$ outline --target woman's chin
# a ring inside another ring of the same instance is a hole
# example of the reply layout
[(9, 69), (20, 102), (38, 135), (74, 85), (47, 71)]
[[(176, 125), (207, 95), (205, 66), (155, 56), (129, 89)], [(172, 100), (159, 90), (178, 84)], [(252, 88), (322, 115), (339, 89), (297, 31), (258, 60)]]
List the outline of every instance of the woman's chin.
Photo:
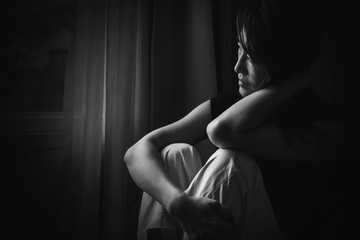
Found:
[(249, 95), (250, 94), (252, 93), (247, 89), (241, 86), (239, 88), (239, 92), (242, 97), (245, 97)]

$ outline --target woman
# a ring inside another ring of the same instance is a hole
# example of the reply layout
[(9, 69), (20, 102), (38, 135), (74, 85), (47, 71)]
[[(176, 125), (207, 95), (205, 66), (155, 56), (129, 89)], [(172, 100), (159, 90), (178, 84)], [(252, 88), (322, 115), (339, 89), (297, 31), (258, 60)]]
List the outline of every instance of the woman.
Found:
[[(138, 235), (139, 239), (160, 239), (161, 236), (168, 239), (265, 239), (281, 239), (283, 230), (279, 227), (277, 217), (263, 183), (262, 173), (259, 167), (261, 161), (271, 164), (271, 161), (298, 162), (330, 162), (342, 153), (346, 131), (342, 124), (327, 111), (330, 104), (317, 96), (317, 78), (309, 69), (316, 59), (320, 48), (321, 38), (317, 16), (303, 0), (298, 4), (288, 1), (272, 1), (254, 0), (242, 2), (237, 16), (238, 44), (238, 59), (235, 66), (235, 71), (238, 75), (239, 88), (236, 94), (221, 94), (201, 104), (180, 120), (151, 132), (142, 138), (126, 152), (125, 161), (132, 177), (136, 183), (144, 192), (139, 218)], [(202, 167), (200, 158), (193, 145), (208, 137), (212, 143), (219, 148)]]

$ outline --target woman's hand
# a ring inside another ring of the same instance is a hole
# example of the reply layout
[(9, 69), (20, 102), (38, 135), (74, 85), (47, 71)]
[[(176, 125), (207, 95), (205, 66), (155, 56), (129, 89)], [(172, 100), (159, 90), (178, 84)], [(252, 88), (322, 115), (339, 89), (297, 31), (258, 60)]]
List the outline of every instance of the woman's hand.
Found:
[(185, 195), (175, 200), (170, 206), (169, 211), (178, 221), (183, 229), (189, 236), (191, 240), (210, 239), (232, 239), (235, 235), (235, 225), (233, 222), (230, 211), (227, 207), (215, 200), (203, 197), (191, 197), (187, 195)]

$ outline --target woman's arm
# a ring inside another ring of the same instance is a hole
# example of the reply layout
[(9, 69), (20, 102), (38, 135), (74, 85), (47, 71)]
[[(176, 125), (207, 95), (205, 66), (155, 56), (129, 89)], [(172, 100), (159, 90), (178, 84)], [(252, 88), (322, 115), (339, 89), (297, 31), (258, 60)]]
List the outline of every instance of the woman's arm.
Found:
[(253, 156), (272, 159), (291, 161), (314, 162), (335, 161), (343, 151), (347, 143), (348, 135), (344, 126), (334, 122), (328, 121), (324, 121), (320, 122), (313, 122), (323, 135), (320, 143), (320, 137), (315, 133), (309, 130), (306, 134), (306, 140), (295, 136), (290, 145), (285, 139), (282, 132), (277, 125), (269, 123), (270, 124), (263, 124), (249, 131), (240, 131), (234, 130), (225, 137), (216, 140), (217, 146), (221, 148), (235, 149)]
[(182, 142), (191, 144), (195, 144), (205, 138), (206, 138), (206, 126), (211, 120), (211, 116), (210, 101), (207, 101), (200, 105), (183, 118), (178, 121), (164, 127), (154, 130), (142, 138), (127, 151), (124, 158), (130, 173), (136, 184), (142, 189), (148, 193), (169, 211), (169, 205), (177, 198), (184, 194), (179, 188), (172, 183), (166, 173), (160, 153), (161, 149), (172, 143), (178, 142)]
[(267, 120), (268, 118), (279, 105), (300, 91), (310, 86), (311, 82), (314, 82), (315, 76), (308, 72), (306, 72), (295, 76), (288, 80), (281, 83), (263, 88), (245, 97), (230, 107), (210, 123), (207, 128), (207, 132), (211, 140), (212, 139), (216, 139), (218, 134), (222, 135), (228, 131), (226, 130), (248, 131), (257, 127)]
[[(306, 138), (310, 141), (304, 141), (295, 137), (293, 144), (289, 145), (285, 140), (282, 132), (277, 125), (265, 122), (279, 105), (287, 100), (295, 94), (304, 89), (311, 86), (316, 80), (314, 75), (310, 73), (303, 73), (294, 77), (288, 81), (272, 86), (266, 87), (255, 92), (242, 99), (233, 105), (217, 118), (208, 125), (207, 130), (208, 135), (213, 144), (221, 148), (227, 148), (236, 149), (254, 156), (277, 159), (301, 161), (318, 161), (327, 158), (328, 155), (324, 155), (324, 147), (341, 144), (338, 140), (344, 138), (344, 128), (338, 124), (330, 122), (322, 122), (314, 123), (329, 136), (325, 144), (319, 144), (319, 140), (317, 135), (309, 131)], [(335, 154), (336, 148), (331, 150)]]

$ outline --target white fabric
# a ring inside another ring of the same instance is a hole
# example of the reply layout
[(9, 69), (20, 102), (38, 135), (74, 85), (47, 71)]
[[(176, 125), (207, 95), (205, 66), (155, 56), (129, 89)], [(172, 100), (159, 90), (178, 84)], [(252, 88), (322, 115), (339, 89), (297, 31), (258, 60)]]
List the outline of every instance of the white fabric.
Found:
[[(249, 156), (235, 151), (218, 149), (208, 160), (202, 168), (201, 165), (201, 159), (195, 148), (186, 144), (172, 144), (164, 149), (162, 152), (164, 163), (171, 179), (183, 190), (188, 194), (192, 196), (198, 196), (211, 198), (217, 200), (223, 204), (230, 208), (234, 220), (238, 227), (237, 231), (240, 239), (244, 240), (251, 239), (281, 239), (281, 235), (268, 197), (262, 181), (262, 175), (255, 161)], [(174, 219), (164, 210), (160, 204), (151, 198), (152, 197), (144, 192), (139, 216), (138, 235), (138, 240), (146, 240), (146, 230), (153, 228), (164, 228), (173, 229), (175, 232), (180, 230)], [(183, 239), (188, 239), (185, 233)]]

